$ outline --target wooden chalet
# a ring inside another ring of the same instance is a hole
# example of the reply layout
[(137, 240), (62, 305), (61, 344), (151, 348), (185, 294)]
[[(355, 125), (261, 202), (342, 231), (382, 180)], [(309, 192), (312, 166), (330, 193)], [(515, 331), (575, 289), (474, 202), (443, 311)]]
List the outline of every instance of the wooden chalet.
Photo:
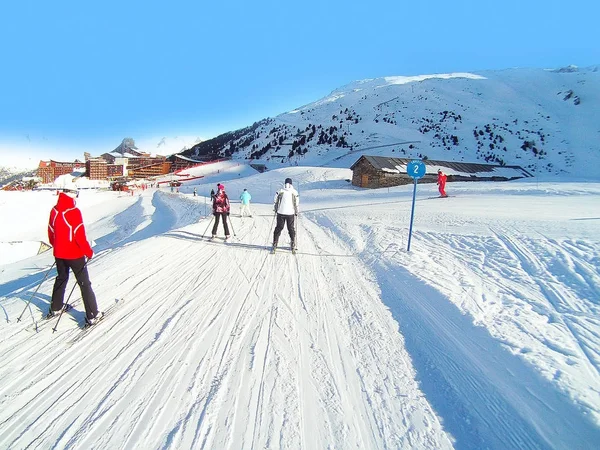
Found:
[[(532, 177), (532, 174), (519, 166), (507, 166), (473, 163), (427, 160), (422, 161), (426, 166), (426, 175), (418, 181), (422, 183), (437, 183), (437, 172), (440, 168), (447, 176), (447, 182), (460, 181), (507, 181), (521, 178)], [(352, 185), (367, 188), (378, 188), (395, 186), (414, 183), (414, 180), (406, 173), (407, 164), (414, 159), (362, 155), (350, 168), (353, 172)]]

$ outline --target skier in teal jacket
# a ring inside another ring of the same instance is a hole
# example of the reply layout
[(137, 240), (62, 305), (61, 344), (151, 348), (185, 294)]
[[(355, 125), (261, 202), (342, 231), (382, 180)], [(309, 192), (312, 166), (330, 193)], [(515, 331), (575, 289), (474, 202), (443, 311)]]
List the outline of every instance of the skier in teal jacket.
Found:
[(245, 188), (243, 192), (240, 196), (241, 204), (240, 217), (244, 217), (245, 213), (246, 214), (252, 218), (252, 214), (250, 210), (250, 205), (251, 195)]

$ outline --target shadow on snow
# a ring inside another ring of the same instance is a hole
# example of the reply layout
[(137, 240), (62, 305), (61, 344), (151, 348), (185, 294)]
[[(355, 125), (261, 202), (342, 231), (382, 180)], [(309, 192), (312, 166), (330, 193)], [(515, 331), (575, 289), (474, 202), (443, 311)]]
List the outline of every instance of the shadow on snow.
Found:
[[(152, 204), (155, 209), (147, 226), (139, 230), (136, 229), (148, 219), (144, 214), (144, 210), (142, 205), (143, 197), (141, 197), (131, 206), (115, 216), (113, 220), (116, 227), (114, 231), (96, 240), (95, 253), (92, 263), (108, 253), (131, 243), (139, 241), (168, 232), (177, 225), (177, 215), (168, 205), (164, 194), (153, 193)], [(47, 310), (50, 300), (50, 296), (38, 292), (32, 297), (38, 285), (42, 282), (49, 268), (0, 284), (0, 296), (21, 299), (25, 302), (32, 300), (28, 307), (29, 314), (33, 314), (32, 306), (37, 308), (41, 311)], [(204, 208), (199, 207), (196, 215), (191, 215), (188, 219), (192, 222), (203, 216), (200, 211)], [(52, 268), (45, 282), (52, 281), (56, 276), (56, 269)], [(0, 305), (7, 322), (9, 321), (8, 314), (4, 306)], [(79, 293), (77, 289), (70, 301), (77, 300)], [(66, 292), (70, 292), (70, 284)]]
[(560, 392), (521, 358), (511, 353), (483, 327), (476, 326), (469, 315), (464, 315), (442, 294), (400, 266), (386, 267), (383, 262), (372, 265), (378, 279), (383, 299), (397, 321), (416, 370), (421, 389), (442, 420), (443, 426), (456, 440), (456, 449), (559, 448), (594, 448), (600, 440), (600, 431), (568, 397)]

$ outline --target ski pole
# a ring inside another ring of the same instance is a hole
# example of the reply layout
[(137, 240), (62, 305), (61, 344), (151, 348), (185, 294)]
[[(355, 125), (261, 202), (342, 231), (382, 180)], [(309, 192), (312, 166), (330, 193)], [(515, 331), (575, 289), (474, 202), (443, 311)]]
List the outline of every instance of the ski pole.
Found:
[(65, 303), (62, 308), (54, 328), (52, 328), (53, 332), (53, 333), (57, 331), (57, 328), (63, 313), (65, 310), (70, 309), (68, 301), (69, 303), (70, 298), (73, 293), (76, 286), (77, 286), (78, 282), (76, 281)]
[[(233, 226), (233, 222), (231, 219), (229, 222), (229, 226), (230, 225), (234, 236), (236, 236), (236, 234)], [(226, 217), (230, 217), (229, 215)]]
[(295, 241), (296, 249), (298, 246), (298, 236), (299, 238), (298, 232), (300, 220), (300, 218), (299, 214), (296, 214), (296, 220), (294, 225), (295, 229)]
[(17, 319), (17, 322), (20, 322), (22, 317), (24, 313), (28, 307), (32, 299), (36, 294), (40, 287), (46, 279), (48, 276), (50, 272), (54, 267), (56, 263), (56, 261), (54, 261), (50, 268), (46, 273), (43, 279), (42, 280), (38, 285), (35, 291), (30, 297), (25, 306), (21, 314)]
[(214, 219), (214, 214), (213, 216), (209, 222), (208, 226), (206, 227), (205, 231), (202, 236), (204, 238), (206, 233), (208, 230)]
[[(273, 216), (273, 218), (269, 230), (272, 230), (273, 228), (273, 224), (277, 215), (276, 211)], [(266, 247), (269, 247), (269, 241), (270, 235), (268, 235), (267, 240)]]
[(76, 274), (75, 275), (76, 281), (67, 299), (62, 308), (56, 323), (53, 329), (53, 333), (57, 331), (57, 328), (64, 311), (68, 309), (69, 301), (74, 291), (76, 286), (79, 284), (78, 279), (77, 281), (79, 275), (85, 270), (89, 261), (89, 258), (85, 263), (80, 271)]

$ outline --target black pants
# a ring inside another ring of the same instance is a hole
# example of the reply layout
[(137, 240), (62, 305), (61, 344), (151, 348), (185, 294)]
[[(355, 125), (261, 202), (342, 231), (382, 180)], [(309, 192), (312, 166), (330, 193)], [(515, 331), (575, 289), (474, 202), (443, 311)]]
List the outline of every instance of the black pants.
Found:
[(295, 224), (295, 215), (289, 215), (277, 214), (277, 221), (276, 226), (274, 232), (273, 241), (273, 245), (276, 246), (278, 242), (281, 233), (285, 225), (287, 225), (287, 229), (291, 240), (291, 247), (295, 249), (295, 239), (296, 235)]
[(79, 285), (86, 313), (86, 317), (89, 319), (95, 318), (98, 313), (96, 298), (91, 286), (87, 269), (85, 258), (84, 257), (72, 260), (56, 258), (56, 266), (58, 274), (55, 280), (52, 296), (51, 310), (58, 311), (64, 306), (64, 296), (69, 276), (69, 270), (72, 270)]
[(227, 220), (228, 213), (214, 213), (215, 218), (215, 222), (212, 230), (212, 234), (214, 237), (217, 233), (219, 222), (220, 217), (222, 217), (223, 225), (226, 237), (230, 235)]

